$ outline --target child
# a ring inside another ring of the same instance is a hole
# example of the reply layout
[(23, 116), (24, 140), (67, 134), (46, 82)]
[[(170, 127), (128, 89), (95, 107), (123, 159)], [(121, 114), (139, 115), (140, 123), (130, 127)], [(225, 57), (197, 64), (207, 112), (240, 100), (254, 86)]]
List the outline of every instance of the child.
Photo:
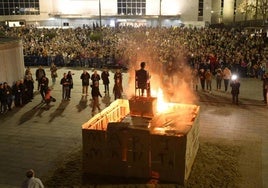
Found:
[(45, 95), (45, 101), (48, 106), (52, 100), (53, 103), (54, 102), (56, 102), (56, 99), (51, 96), (51, 88), (48, 88)]
[(118, 99), (122, 98), (122, 94), (123, 90), (122, 85), (119, 78), (117, 78), (115, 84), (113, 88), (113, 92), (115, 97), (115, 100)]

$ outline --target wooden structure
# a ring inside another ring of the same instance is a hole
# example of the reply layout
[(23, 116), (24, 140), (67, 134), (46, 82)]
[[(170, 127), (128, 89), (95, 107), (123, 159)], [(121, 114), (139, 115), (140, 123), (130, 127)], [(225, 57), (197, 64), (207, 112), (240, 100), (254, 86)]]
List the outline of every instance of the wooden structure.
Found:
[[(118, 99), (100, 113), (96, 115), (82, 126), (83, 148), (83, 173), (114, 176), (118, 177), (151, 178), (157, 174), (157, 178), (161, 181), (183, 184), (187, 181), (199, 146), (198, 135), (199, 137), (199, 106), (173, 103), (169, 110), (171, 115), (162, 114), (163, 118), (158, 114), (150, 118), (139, 117), (130, 115), (130, 101), (122, 99)], [(167, 126), (168, 117), (174, 119), (174, 115), (178, 118), (183, 118), (179, 124)]]

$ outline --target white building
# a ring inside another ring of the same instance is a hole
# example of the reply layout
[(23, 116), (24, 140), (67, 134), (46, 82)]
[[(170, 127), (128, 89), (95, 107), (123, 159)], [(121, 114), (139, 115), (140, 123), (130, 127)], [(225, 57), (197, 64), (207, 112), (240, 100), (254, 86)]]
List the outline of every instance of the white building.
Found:
[(81, 26), (84, 24), (91, 25), (95, 23), (112, 26), (121, 25), (129, 25), (138, 26), (142, 25), (151, 26), (180, 26), (182, 23), (187, 26), (193, 25), (198, 26), (204, 26), (205, 24), (216, 23), (225, 23), (245, 20), (245, 14), (240, 13), (237, 11), (238, 7), (244, 0), (12, 0), (8, 1), (4, 0), (0, 0), (0, 21), (8, 23), (11, 26), (19, 26), (25, 24), (30, 24), (38, 26), (47, 26), (60, 27), (67, 26), (74, 27)]

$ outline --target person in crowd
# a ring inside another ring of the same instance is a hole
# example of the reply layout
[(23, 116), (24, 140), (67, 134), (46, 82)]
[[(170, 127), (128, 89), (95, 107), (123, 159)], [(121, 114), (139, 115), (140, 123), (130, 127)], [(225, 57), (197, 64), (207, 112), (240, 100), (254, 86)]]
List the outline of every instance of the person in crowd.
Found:
[(239, 105), (238, 104), (239, 100), (238, 98), (240, 90), (240, 82), (238, 80), (237, 76), (235, 75), (234, 74), (230, 83), (232, 98), (232, 103)]
[(30, 73), (26, 75), (25, 74), (24, 80), (25, 88), (27, 97), (30, 103), (31, 101), (34, 97), (34, 81), (31, 74)]
[(117, 79), (115, 83), (113, 88), (113, 92), (115, 100), (117, 99), (121, 99), (122, 97), (123, 89), (119, 79)]
[(40, 93), (42, 97), (42, 101), (44, 102), (45, 101), (45, 97), (46, 91), (48, 88), (49, 83), (49, 79), (44, 75), (40, 81)]
[(96, 81), (92, 84), (94, 85), (91, 85), (92, 88), (91, 93), (93, 101), (92, 114), (93, 112), (94, 114), (97, 107), (99, 111), (101, 111), (99, 101), (99, 97), (103, 97), (102, 96), (99, 90), (99, 83), (100, 82)]
[(140, 90), (141, 90), (141, 96), (144, 96), (144, 92), (146, 89), (147, 96), (148, 94), (148, 90), (147, 92), (148, 86), (149, 75), (148, 73), (145, 69), (146, 64), (145, 62), (141, 62), (140, 67), (140, 69), (136, 71), (136, 88)]
[(75, 75), (70, 71), (68, 71), (67, 77), (70, 83), (69, 86), (69, 95), (68, 93), (69, 100), (71, 97), (71, 91), (73, 88), (73, 79), (72, 75)]
[(268, 73), (264, 73), (266, 74), (263, 74), (262, 80), (263, 84), (263, 101), (266, 105), (267, 103), (267, 99), (268, 85)]
[(198, 71), (195, 67), (195, 69), (193, 69), (192, 74), (192, 86), (195, 91), (199, 90), (198, 89), (198, 84), (199, 78)]
[(100, 76), (97, 72), (97, 70), (94, 70), (93, 74), (91, 76), (91, 80), (93, 84), (97, 81), (98, 83), (101, 78), (100, 77)]
[(45, 70), (44, 70), (42, 66), (39, 66), (37, 70), (36, 71), (35, 76), (36, 74), (36, 80), (38, 83), (38, 92), (40, 89), (41, 85), (41, 81), (44, 76), (46, 76)]
[(33, 169), (31, 169), (27, 171), (26, 174), (26, 178), (28, 178), (24, 180), (21, 186), (21, 188), (44, 188), (44, 186), (41, 180), (40, 179), (35, 177), (35, 173)]
[(202, 67), (199, 71), (199, 77), (202, 90), (205, 91), (205, 71)]
[(53, 63), (52, 62), (50, 69), (52, 82), (54, 85), (56, 81), (57, 76), (58, 78), (57, 72), (57, 68), (55, 64)]
[(19, 79), (18, 81), (16, 81), (14, 85), (12, 87), (12, 92), (14, 96), (14, 103), (15, 107), (21, 107), (22, 105), (22, 92), (21, 83)]
[(229, 83), (232, 75), (231, 70), (227, 67), (225, 67), (223, 71), (223, 75), (224, 85), (224, 91), (227, 92)]
[(69, 94), (71, 93), (69, 92), (70, 88), (71, 80), (67, 77), (67, 73), (65, 73), (64, 72), (63, 77), (60, 82), (60, 83), (62, 86), (62, 100), (70, 100)]
[(32, 74), (31, 71), (30, 67), (28, 66), (27, 66), (25, 71), (25, 75)]
[(215, 74), (216, 80), (216, 89), (217, 91), (221, 90), (222, 81), (223, 77), (223, 73), (221, 68), (218, 68), (216, 71), (216, 76)]
[(5, 113), (6, 112), (7, 106), (6, 98), (4, 94), (3, 83), (0, 83), (0, 113)]
[(206, 87), (207, 90), (210, 94), (212, 90), (212, 78), (213, 76), (210, 70), (208, 69), (205, 73)]
[(13, 101), (12, 89), (8, 83), (6, 82), (4, 82), (3, 86), (3, 90), (6, 103), (7, 107), (7, 108), (10, 112), (12, 108), (11, 109)]
[(109, 94), (109, 82), (110, 84), (109, 77), (109, 73), (107, 68), (105, 68), (101, 74), (101, 78), (103, 82), (104, 88), (104, 93)]
[(84, 96), (86, 95), (87, 97), (88, 93), (88, 89), (90, 82), (90, 74), (85, 70), (83, 70), (83, 72), (80, 77), (80, 78), (82, 81), (82, 95)]

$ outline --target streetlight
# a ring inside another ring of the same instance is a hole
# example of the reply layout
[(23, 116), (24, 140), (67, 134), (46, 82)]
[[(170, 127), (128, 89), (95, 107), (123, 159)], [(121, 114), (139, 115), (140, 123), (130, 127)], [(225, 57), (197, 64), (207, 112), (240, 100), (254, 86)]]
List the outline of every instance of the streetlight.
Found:
[(102, 20), (101, 15), (101, 0), (99, 0), (99, 19), (100, 27), (102, 27), (102, 21), (101, 18)]

